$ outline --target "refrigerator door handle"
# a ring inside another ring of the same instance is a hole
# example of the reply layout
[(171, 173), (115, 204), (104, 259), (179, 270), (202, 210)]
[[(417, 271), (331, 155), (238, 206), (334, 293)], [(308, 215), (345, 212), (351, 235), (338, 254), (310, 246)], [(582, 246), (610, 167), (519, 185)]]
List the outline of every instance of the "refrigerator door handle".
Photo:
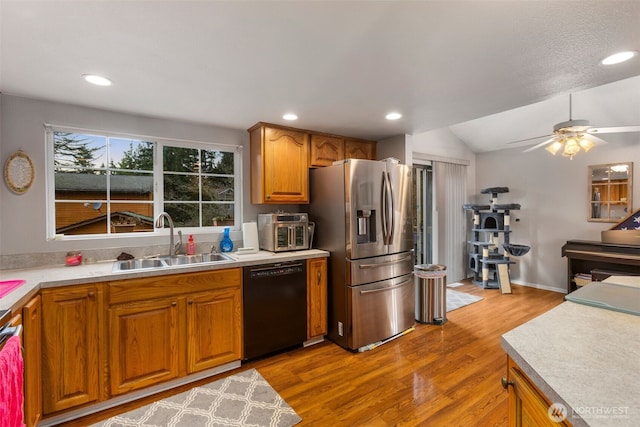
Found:
[(407, 280), (393, 286), (380, 288), (376, 289), (361, 291), (360, 292), (361, 295), (375, 293), (383, 292), (399, 288), (407, 284), (412, 282), (412, 280)]
[(386, 244), (387, 242), (387, 233), (388, 235), (387, 226), (387, 216), (386, 218), (387, 209), (386, 205), (387, 201), (386, 193), (387, 189), (386, 182), (386, 172), (383, 172), (382, 177), (382, 183), (381, 206), (381, 222), (383, 238), (383, 243)]
[(392, 243), (393, 239), (394, 220), (393, 209), (393, 192), (388, 172), (384, 171), (383, 174), (383, 184), (382, 207), (383, 236), (384, 244), (388, 245)]
[(357, 268), (364, 269), (375, 268), (380, 267), (384, 267), (395, 264), (405, 261), (410, 258), (412, 257), (410, 256), (406, 256), (402, 258), (401, 258), (391, 261), (379, 263), (367, 264), (362, 264)]

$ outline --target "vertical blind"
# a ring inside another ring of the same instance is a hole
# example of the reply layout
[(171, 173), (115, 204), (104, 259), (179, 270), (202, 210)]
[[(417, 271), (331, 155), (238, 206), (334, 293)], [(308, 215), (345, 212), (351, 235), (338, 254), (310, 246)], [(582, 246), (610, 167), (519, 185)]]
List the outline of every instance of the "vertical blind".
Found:
[(433, 165), (437, 223), (437, 233), (434, 237), (434, 245), (437, 249), (437, 263), (445, 265), (447, 269), (447, 282), (453, 282), (466, 278), (467, 248), (467, 217), (463, 207), (466, 200), (467, 166), (463, 165), (436, 161)]

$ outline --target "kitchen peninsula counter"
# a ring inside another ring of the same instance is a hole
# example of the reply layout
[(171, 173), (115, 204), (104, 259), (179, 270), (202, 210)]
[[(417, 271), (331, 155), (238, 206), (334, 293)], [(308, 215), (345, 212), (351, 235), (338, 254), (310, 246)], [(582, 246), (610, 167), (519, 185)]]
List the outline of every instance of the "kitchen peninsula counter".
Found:
[(551, 402), (563, 404), (568, 409), (567, 420), (575, 426), (586, 426), (599, 427), (612, 426), (619, 427), (640, 425), (640, 316), (603, 309), (567, 301), (544, 314), (502, 335), (502, 347), (527, 376)]
[(108, 260), (90, 264), (84, 264), (77, 266), (53, 265), (21, 269), (5, 270), (0, 270), (0, 281), (11, 280), (23, 280), (27, 281), (0, 299), (0, 310), (14, 310), (19, 308), (41, 289), (45, 288), (103, 282), (107, 281), (205, 271), (211, 271), (232, 268), (305, 259), (327, 257), (330, 253), (322, 250), (312, 249), (299, 251), (274, 253), (266, 251), (260, 251), (255, 254), (246, 254), (228, 253), (233, 260), (210, 263), (194, 264), (161, 268), (151, 268), (113, 272), (114, 260)]

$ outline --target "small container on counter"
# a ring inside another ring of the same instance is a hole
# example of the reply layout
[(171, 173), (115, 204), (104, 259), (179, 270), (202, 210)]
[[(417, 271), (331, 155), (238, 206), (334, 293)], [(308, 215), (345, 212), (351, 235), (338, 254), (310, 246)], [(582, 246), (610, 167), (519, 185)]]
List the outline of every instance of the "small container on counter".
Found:
[(81, 252), (77, 251), (71, 251), (66, 253), (65, 264), (68, 266), (76, 266), (81, 264), (82, 262), (82, 256)]

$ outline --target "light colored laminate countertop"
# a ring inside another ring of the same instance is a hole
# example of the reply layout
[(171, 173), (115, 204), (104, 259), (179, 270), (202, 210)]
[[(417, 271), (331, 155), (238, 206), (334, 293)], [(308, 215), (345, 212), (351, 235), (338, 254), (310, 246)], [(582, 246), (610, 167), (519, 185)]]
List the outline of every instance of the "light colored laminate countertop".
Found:
[(327, 257), (330, 253), (322, 250), (312, 249), (300, 251), (275, 253), (266, 251), (261, 251), (255, 254), (246, 254), (228, 253), (234, 260), (211, 263), (193, 264), (163, 268), (157, 268), (112, 272), (114, 260), (103, 261), (92, 264), (84, 264), (72, 267), (61, 265), (46, 266), (33, 268), (8, 270), (0, 270), (0, 281), (11, 280), (23, 280), (27, 282), (0, 298), (0, 310), (16, 310), (26, 303), (39, 289), (44, 288), (118, 280), (145, 277), (166, 275), (240, 267), (306, 259)]
[(568, 409), (567, 419), (575, 426), (608, 427), (640, 426), (640, 316), (622, 313), (567, 301), (538, 317), (502, 335), (502, 347), (552, 403), (561, 403)]

